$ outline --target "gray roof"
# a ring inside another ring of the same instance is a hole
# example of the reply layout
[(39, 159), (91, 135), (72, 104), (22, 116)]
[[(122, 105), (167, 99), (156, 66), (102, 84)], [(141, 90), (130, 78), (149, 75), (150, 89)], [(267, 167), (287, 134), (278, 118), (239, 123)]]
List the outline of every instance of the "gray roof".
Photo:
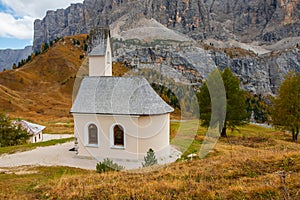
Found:
[(141, 77), (85, 77), (82, 82), (70, 113), (97, 114), (120, 115), (156, 115), (169, 113), (174, 111), (174, 109), (161, 99), (159, 95), (154, 91), (146, 79)]
[(36, 124), (23, 120), (19, 121), (21, 122), (16, 122), (13, 124), (17, 125), (21, 125), (29, 134), (36, 135), (38, 134), (46, 128), (45, 126), (40, 125)]

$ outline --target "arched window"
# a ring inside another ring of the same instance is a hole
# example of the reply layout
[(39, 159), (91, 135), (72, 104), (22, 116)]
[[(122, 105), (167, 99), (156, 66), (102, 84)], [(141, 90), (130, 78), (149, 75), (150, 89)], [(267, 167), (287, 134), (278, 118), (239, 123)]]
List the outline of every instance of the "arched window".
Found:
[(123, 147), (125, 146), (124, 137), (124, 128), (120, 125), (115, 125), (113, 129), (113, 145), (116, 146)]
[(98, 145), (98, 130), (96, 125), (94, 124), (90, 124), (88, 127), (88, 144), (94, 145)]

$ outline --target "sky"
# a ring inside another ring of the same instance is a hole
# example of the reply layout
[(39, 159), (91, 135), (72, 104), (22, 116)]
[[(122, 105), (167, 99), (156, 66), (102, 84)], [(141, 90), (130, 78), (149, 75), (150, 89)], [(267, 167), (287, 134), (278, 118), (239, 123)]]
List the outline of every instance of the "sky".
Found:
[(56, 10), (60, 8), (64, 8), (68, 7), (72, 3), (82, 3), (84, 0), (0, 0), (0, 49), (23, 49), (25, 46), (32, 45), (33, 39), (34, 29), (33, 24), (35, 19), (42, 19), (45, 15), (47, 10)]

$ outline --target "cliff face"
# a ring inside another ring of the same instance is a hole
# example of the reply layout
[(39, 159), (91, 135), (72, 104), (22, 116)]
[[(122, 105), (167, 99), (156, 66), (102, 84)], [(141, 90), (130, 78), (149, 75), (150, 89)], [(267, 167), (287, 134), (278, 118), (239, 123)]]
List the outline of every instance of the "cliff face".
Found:
[(223, 40), (229, 38), (244, 42), (258, 41), (266, 43), (280, 40), (287, 37), (300, 36), (300, 0), (263, 0), (246, 1), (226, 0), (167, 0), (163, 1), (145, 0), (85, 0), (83, 4), (73, 4), (65, 10), (61, 9), (54, 11), (48, 11), (44, 19), (35, 21), (34, 40), (34, 49), (38, 50), (42, 42), (48, 42), (58, 37), (82, 33), (88, 33), (94, 26), (110, 24), (118, 20), (123, 16), (129, 14), (132, 21), (142, 16), (155, 19), (162, 24), (169, 28), (188, 35), (195, 39), (199, 39), (214, 38)]
[(71, 6), (66, 9), (61, 9), (54, 11), (48, 11), (44, 19), (40, 20), (35, 20), (34, 25), (34, 41), (33, 45), (34, 49), (39, 51), (43, 42), (49, 43), (50, 41), (60, 37), (78, 34), (82, 34), (89, 33), (90, 30), (100, 25), (105, 25), (117, 20), (122, 16), (128, 13), (128, 9), (132, 6), (131, 1), (121, 0), (87, 0), (82, 4), (79, 3), (75, 4), (71, 4)]
[(86, 33), (88, 32), (86, 24), (86, 18), (84, 6), (81, 4), (73, 4), (65, 10), (64, 9), (60, 9), (56, 11), (48, 11), (44, 19), (42, 20), (35, 20), (34, 25), (34, 36), (33, 49), (39, 51), (41, 48), (42, 43), (46, 42), (48, 43), (53, 40), (65, 36), (69, 36), (81, 33)]
[(32, 52), (32, 46), (28, 46), (23, 49), (13, 50), (12, 49), (0, 50), (0, 71), (2, 71), (4, 69), (11, 69), (14, 63), (16, 64), (23, 59), (26, 59)]

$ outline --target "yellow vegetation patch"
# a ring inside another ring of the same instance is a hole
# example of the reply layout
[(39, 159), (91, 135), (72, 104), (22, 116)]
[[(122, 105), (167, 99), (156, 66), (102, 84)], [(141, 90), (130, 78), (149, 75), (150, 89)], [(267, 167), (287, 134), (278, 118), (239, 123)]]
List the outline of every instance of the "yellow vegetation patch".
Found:
[[(83, 41), (87, 39), (87, 35), (77, 35), (79, 36), (66, 37), (57, 42), (45, 52), (37, 56), (34, 56), (33, 60), (16, 70), (11, 70), (0, 73), (0, 98), (1, 110), (9, 113), (11, 117), (24, 118), (35, 122), (42, 123), (46, 121), (62, 118), (71, 118), (69, 112), (72, 102), (72, 95), (73, 85), (77, 72), (81, 65), (84, 59), (80, 58), (80, 55), (85, 55), (83, 48)], [(74, 45), (72, 40), (76, 40), (80, 41), (81, 45)]]
[[(4, 178), (11, 184), (17, 184), (22, 179), (27, 181), (23, 182), (24, 187), (20, 192), (20, 197), (31, 198), (64, 199), (279, 199), (299, 199), (299, 193), (300, 183), (299, 179), (300, 173), (300, 144), (291, 142), (285, 138), (286, 134), (273, 130), (249, 125), (242, 128), (237, 132), (229, 133), (229, 138), (220, 139), (215, 148), (215, 152), (203, 159), (182, 160), (167, 166), (149, 168), (119, 172), (113, 172), (98, 174), (94, 171), (77, 170), (72, 168), (60, 168), (54, 167), (38, 169), (36, 174), (29, 174), (24, 177), (12, 175), (0, 175), (0, 179)], [(259, 145), (266, 140), (250, 139), (260, 137), (273, 139), (276, 143), (269, 145), (267, 142), (265, 146)], [(6, 195), (13, 194), (17, 197), (16, 193), (17, 189), (10, 187), (12, 191), (2, 190), (4, 186), (0, 184), (0, 188)], [(199, 129), (197, 134), (201, 135), (205, 134), (205, 130)], [(253, 144), (251, 145), (244, 145), (243, 139)], [(66, 173), (66, 171), (74, 171), (71, 173)], [(43, 178), (39, 177), (43, 174)]]

